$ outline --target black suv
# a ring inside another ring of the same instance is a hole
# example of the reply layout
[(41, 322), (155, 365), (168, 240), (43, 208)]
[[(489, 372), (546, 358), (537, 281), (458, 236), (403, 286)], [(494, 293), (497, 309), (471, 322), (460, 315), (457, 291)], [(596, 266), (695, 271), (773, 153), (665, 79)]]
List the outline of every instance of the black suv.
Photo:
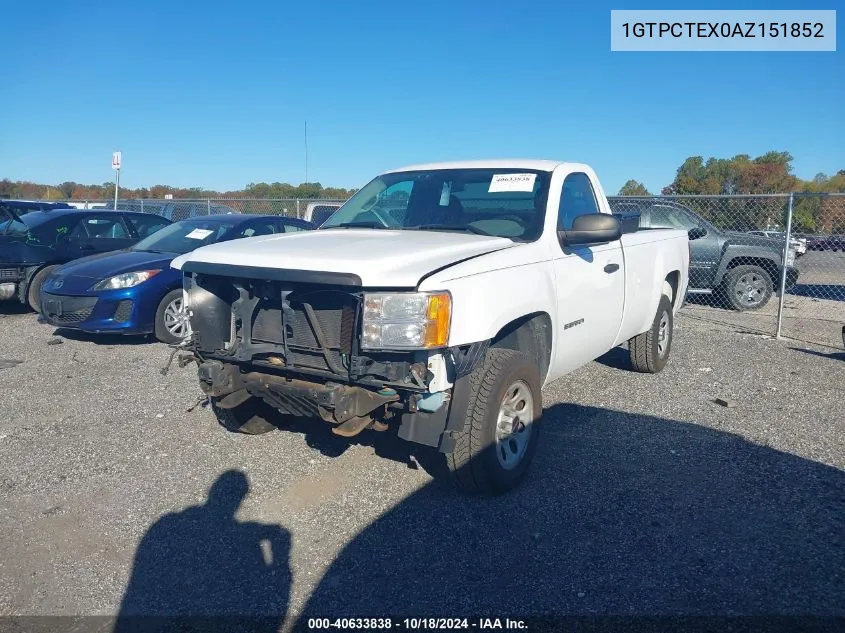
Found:
[(153, 214), (91, 209), (85, 210), (58, 208), (20, 213), (0, 199), (0, 300), (13, 299), (16, 295), (20, 301), (39, 312), (39, 293), (42, 282), (57, 266), (85, 256), (127, 248), (148, 235), (170, 224), (170, 220)]
[[(767, 304), (775, 289), (779, 289), (783, 265), (784, 244), (781, 240), (719, 229), (686, 206), (673, 201), (662, 200), (611, 198), (609, 202), (613, 213), (622, 216), (633, 214), (639, 216), (639, 228), (670, 228), (686, 230), (690, 236), (691, 255), (688, 294), (712, 294), (736, 310), (751, 310), (760, 308)], [(797, 283), (799, 271), (795, 267), (795, 251), (789, 250), (786, 257), (786, 291)]]

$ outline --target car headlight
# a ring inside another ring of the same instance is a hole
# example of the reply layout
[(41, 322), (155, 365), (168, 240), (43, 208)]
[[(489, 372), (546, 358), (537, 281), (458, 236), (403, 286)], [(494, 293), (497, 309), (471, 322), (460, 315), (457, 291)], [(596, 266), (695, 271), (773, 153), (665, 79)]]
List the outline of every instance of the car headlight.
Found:
[(133, 287), (149, 279), (159, 273), (160, 269), (136, 271), (120, 274), (107, 279), (102, 280), (93, 285), (91, 290), (108, 290), (123, 289)]
[(445, 346), (448, 340), (451, 315), (451, 294), (447, 292), (422, 293), (364, 293), (362, 349), (429, 349)]

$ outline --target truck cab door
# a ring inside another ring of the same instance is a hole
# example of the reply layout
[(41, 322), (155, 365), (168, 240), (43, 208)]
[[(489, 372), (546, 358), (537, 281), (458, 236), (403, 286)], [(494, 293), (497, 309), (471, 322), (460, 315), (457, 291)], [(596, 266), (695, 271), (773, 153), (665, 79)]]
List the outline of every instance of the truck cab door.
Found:
[[(555, 249), (554, 262), (557, 296), (555, 361), (550, 380), (597, 358), (612, 349), (622, 322), (625, 290), (625, 274), (621, 240), (611, 242), (585, 245), (561, 246)], [(557, 221), (557, 230), (571, 230), (574, 219), (581, 215), (600, 212), (594, 188), (588, 175), (581, 172), (573, 172), (566, 176), (563, 182)]]

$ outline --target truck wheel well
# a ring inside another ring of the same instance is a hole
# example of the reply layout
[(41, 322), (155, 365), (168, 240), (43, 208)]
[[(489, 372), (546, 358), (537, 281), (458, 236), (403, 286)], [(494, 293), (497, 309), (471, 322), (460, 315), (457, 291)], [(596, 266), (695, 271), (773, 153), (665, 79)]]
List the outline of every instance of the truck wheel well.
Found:
[(490, 347), (509, 349), (519, 351), (534, 359), (537, 365), (541, 378), (545, 379), (550, 362), (552, 343), (552, 330), (550, 317), (547, 313), (541, 312), (524, 316), (509, 323), (502, 328), (491, 341)]
[(672, 295), (671, 293), (671, 302), (673, 307), (675, 307), (677, 301), (679, 284), (679, 278), (680, 276), (679, 271), (670, 272), (664, 280), (671, 286)]
[(773, 280), (777, 279), (778, 275), (778, 265), (774, 260), (763, 257), (759, 257), (739, 256), (741, 257), (736, 257), (729, 261), (726, 271), (742, 265), (753, 265), (761, 267), (770, 275)]

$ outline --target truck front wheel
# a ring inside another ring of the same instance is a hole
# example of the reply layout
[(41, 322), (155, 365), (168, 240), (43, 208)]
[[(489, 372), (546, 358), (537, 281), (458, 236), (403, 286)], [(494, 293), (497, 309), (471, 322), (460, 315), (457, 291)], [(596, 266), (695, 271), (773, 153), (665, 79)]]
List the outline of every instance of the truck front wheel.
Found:
[(541, 392), (542, 382), (535, 362), (524, 354), (513, 350), (492, 348), (488, 350), (485, 360), (470, 376), (470, 391), (463, 429), (456, 434), (454, 450), (446, 456), (448, 465), (459, 488), (466, 492), (490, 495), (501, 494), (517, 486), (524, 477), (536, 451), (542, 412)]

